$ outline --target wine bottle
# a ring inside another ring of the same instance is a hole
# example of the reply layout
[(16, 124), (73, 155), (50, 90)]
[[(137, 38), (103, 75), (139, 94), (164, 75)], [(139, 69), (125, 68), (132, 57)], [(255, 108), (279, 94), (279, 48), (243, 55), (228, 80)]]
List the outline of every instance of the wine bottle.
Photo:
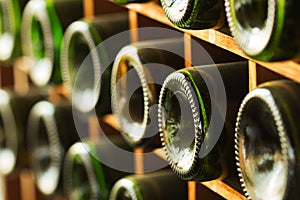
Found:
[[(104, 45), (100, 44), (110, 37), (129, 29), (128, 24), (128, 14), (119, 13), (117, 14), (111, 14), (99, 15), (92, 19), (84, 19), (76, 21), (69, 25), (64, 34), (61, 51), (61, 70), (63, 81), (66, 86), (75, 107), (84, 112), (89, 112), (93, 109), (96, 109), (98, 116), (111, 113), (110, 87), (111, 63), (109, 63), (107, 52), (111, 49), (105, 49)], [(129, 43), (129, 36), (127, 39), (123, 38), (124, 45)]]
[(30, 0), (26, 5), (23, 12), (21, 28), (22, 51), (24, 55), (29, 58), (29, 75), (33, 83), (38, 86), (44, 86), (49, 83), (57, 84), (62, 82), (61, 77), (59, 64), (60, 48), (64, 30), (72, 22), (82, 17), (83, 15), (83, 6), (82, 0)]
[[(79, 142), (76, 143), (70, 147), (66, 155), (64, 162), (64, 188), (65, 194), (68, 199), (107, 199), (110, 191), (114, 183), (121, 178), (129, 174), (128, 173), (111, 167), (102, 162), (101, 159), (102, 156), (109, 157), (110, 161), (118, 159), (118, 156), (113, 155), (113, 150), (108, 142), (100, 139), (91, 141), (91, 140)], [(117, 145), (121, 148), (129, 150), (129, 147), (121, 137), (113, 137), (115, 136), (109, 138), (114, 142), (114, 145)], [(131, 159), (127, 159), (122, 161), (124, 165), (134, 165), (133, 155)]]
[(45, 195), (50, 196), (61, 193), (62, 179), (62, 164), (65, 153), (69, 147), (79, 139), (73, 119), (71, 102), (62, 100), (58, 102), (42, 101), (35, 104), (31, 110), (28, 120), (28, 133), (27, 135), (28, 147), (30, 155), (30, 166), (32, 169), (38, 189)]
[(187, 68), (180, 70), (169, 75), (166, 79), (162, 87), (159, 98), (158, 117), (159, 130), (164, 150), (170, 165), (173, 170), (180, 178), (184, 180), (207, 181), (217, 179), (223, 179), (229, 176), (233, 176), (234, 168), (233, 145), (234, 125), (238, 108), (242, 100), (248, 89), (248, 79), (247, 62), (235, 62), (231, 63), (224, 63), (213, 65), (206, 65)]
[(300, 23), (298, 19), (298, 13), (299, 2), (290, 0), (277, 2), (275, 1), (262, 1), (258, 2), (254, 1), (226, 0), (225, 1), (228, 22), (232, 35), (240, 47), (248, 56), (257, 60), (266, 61), (274, 61), (290, 59), (292, 58), (299, 59), (299, 50), (300, 44), (298, 40), (298, 37), (300, 33)]
[(116, 120), (120, 128), (121, 133), (129, 144), (134, 147), (149, 148), (153, 148), (161, 145), (159, 138), (157, 127), (157, 110), (156, 106), (158, 102), (158, 94), (163, 81), (166, 76), (176, 69), (182, 68), (184, 65), (184, 59), (178, 55), (184, 55), (178, 52), (183, 51), (183, 42), (182, 38), (173, 38), (169, 39), (162, 39), (133, 43), (124, 47), (117, 55), (113, 65), (111, 80), (112, 104), (113, 113), (116, 115)]
[(247, 94), (240, 106), (237, 119), (236, 126), (235, 142), (237, 166), (241, 182), (241, 186), (244, 188), (245, 196), (249, 199), (298, 199), (300, 193), (298, 186), (300, 182), (299, 147), (299, 133), (300, 129), (299, 124), (300, 121), (298, 115), (300, 108), (298, 104), (300, 97), (299, 89), (300, 85), (290, 80), (277, 80), (264, 83), (259, 86)]
[(207, 29), (212, 28), (216, 29), (221, 27), (224, 23), (224, 4), (222, 0), (201, 0), (197, 1), (191, 0), (160, 0), (164, 11), (168, 19), (176, 26), (187, 29)]
[(28, 0), (7, 0), (0, 2), (0, 10), (1, 14), (0, 19), (0, 26), (1, 24), (0, 31), (0, 62), (5, 66), (11, 66), (15, 60), (17, 58), (21, 56), (21, 52), (20, 31), (20, 25), (22, 12), (25, 4)]
[(162, 170), (157, 172), (147, 173), (142, 175), (136, 174), (138, 175), (133, 175), (127, 176), (117, 181), (114, 185), (111, 191), (109, 199), (112, 200), (149, 200), (153, 199), (160, 200), (170, 199), (179, 200), (187, 199), (188, 196), (187, 191), (187, 183), (181, 180), (170, 170)]
[(141, 3), (151, 1), (149, 0), (116, 0), (114, 1), (118, 4), (122, 4), (137, 3)]
[(26, 140), (26, 134), (27, 121), (30, 110), (34, 103), (46, 97), (41, 92), (31, 90), (28, 94), (24, 95), (19, 94), (7, 88), (5, 89), (0, 89), (0, 174), (7, 175), (26, 167), (28, 167), (28, 160)]

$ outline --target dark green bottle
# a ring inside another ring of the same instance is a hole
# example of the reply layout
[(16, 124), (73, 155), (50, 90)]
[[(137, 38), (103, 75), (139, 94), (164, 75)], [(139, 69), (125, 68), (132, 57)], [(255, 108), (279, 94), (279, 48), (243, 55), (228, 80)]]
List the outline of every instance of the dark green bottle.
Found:
[(6, 66), (11, 66), (15, 60), (17, 58), (21, 56), (21, 50), (20, 31), (21, 17), (24, 6), (27, 0), (2, 0), (0, 3), (0, 63)]
[[(101, 140), (87, 141), (83, 142), (78, 142), (71, 146), (68, 151), (64, 161), (64, 188), (65, 194), (68, 199), (79, 200), (86, 200), (107, 199), (110, 191), (114, 183), (121, 178), (129, 174), (126, 172), (120, 171), (109, 166), (102, 162), (100, 157), (102, 156), (106, 157), (107, 155), (112, 163), (114, 160), (119, 159), (117, 155), (113, 156), (113, 149), (108, 142), (104, 141), (100, 139)], [(113, 145), (117, 145), (122, 148), (128, 150), (130, 149), (122, 138), (118, 137), (110, 137), (114, 143)], [(127, 165), (129, 164), (134, 165), (133, 153), (131, 159), (124, 159), (124, 164)]]
[(158, 119), (159, 129), (166, 156), (172, 169), (181, 179), (186, 180), (207, 181), (217, 179), (224, 179), (225, 177), (234, 175), (234, 158), (233, 147), (234, 125), (238, 108), (244, 96), (248, 90), (248, 77), (247, 62), (236, 62), (232, 63), (225, 63), (213, 65), (208, 65), (186, 68), (173, 73), (167, 77), (162, 87), (159, 98)]
[(170, 170), (163, 170), (155, 172), (148, 173), (141, 175), (139, 174), (135, 175), (127, 176), (117, 181), (114, 185), (111, 191), (110, 195), (109, 200), (153, 200), (151, 199), (160, 200), (164, 200), (168, 199), (177, 200), (181, 200), (188, 199), (187, 184), (188, 183), (181, 180)]
[(249, 56), (255, 59), (263, 61), (273, 61), (284, 60), (293, 58), (297, 60), (299, 59), (299, 53), (300, 43), (298, 37), (300, 34), (300, 24), (298, 14), (298, 9), (300, 5), (299, 1), (294, 0), (272, 1), (263, 0), (259, 1), (252, 0), (248, 1), (236, 0), (226, 0), (225, 2), (228, 22), (232, 34), (237, 43), (244, 52)]
[[(111, 66), (113, 65), (108, 60), (108, 55), (111, 48), (101, 44), (104, 41), (110, 37), (129, 29), (128, 22), (128, 14), (112, 14), (100, 15), (92, 19), (84, 19), (76, 21), (69, 25), (64, 34), (61, 51), (61, 70), (63, 81), (67, 88), (74, 106), (78, 109), (84, 112), (90, 112), (95, 108), (98, 116), (111, 113), (110, 86)], [(129, 37), (123, 39), (124, 46), (129, 43)]]
[(299, 141), (300, 121), (299, 114), (300, 108), (299, 104), (300, 96), (300, 84), (289, 80), (278, 80), (264, 83), (260, 85), (249, 93), (244, 99), (239, 109), (236, 126), (235, 144), (237, 165), (242, 187), (244, 188), (245, 196), (249, 199), (282, 199), (295, 200), (299, 198), (300, 168), (299, 162), (300, 156)]
[(50, 83), (58, 84), (62, 82), (59, 63), (60, 49), (63, 33), (67, 26), (72, 22), (82, 17), (83, 17), (83, 5), (82, 0), (30, 0), (25, 7), (22, 18), (21, 36), (22, 42), (22, 51), (24, 55), (29, 58), (29, 75), (33, 83), (38, 86), (44, 86)]
[(137, 3), (141, 3), (150, 1), (152, 0), (113, 0), (118, 4), (122, 4)]
[(181, 69), (184, 65), (184, 59), (178, 55), (183, 55), (183, 38), (172, 38), (170, 39), (162, 39), (138, 42), (125, 46), (117, 55), (113, 65), (111, 80), (112, 104), (113, 111), (122, 134), (126, 140), (130, 145), (135, 147), (150, 148), (161, 146), (157, 126), (157, 105), (159, 92), (163, 81), (165, 77), (176, 69)]
[(224, 4), (223, 0), (160, 0), (165, 13), (169, 20), (176, 26), (187, 29), (207, 29), (212, 28), (216, 29), (221, 27), (224, 23)]
[(79, 139), (73, 118), (71, 102), (63, 100), (59, 102), (41, 101), (35, 104), (32, 108), (28, 119), (27, 134), (28, 149), (30, 154), (30, 166), (33, 172), (38, 189), (45, 195), (50, 196), (62, 193), (62, 163), (66, 152), (69, 147)]
[(31, 91), (27, 94), (18, 94), (11, 90), (7, 89), (0, 89), (0, 174), (7, 175), (12, 173), (21, 169), (29, 166), (28, 161), (28, 156), (26, 139), (27, 131), (27, 122), (28, 116), (32, 106), (38, 101), (45, 97), (45, 93), (43, 94), (39, 91)]

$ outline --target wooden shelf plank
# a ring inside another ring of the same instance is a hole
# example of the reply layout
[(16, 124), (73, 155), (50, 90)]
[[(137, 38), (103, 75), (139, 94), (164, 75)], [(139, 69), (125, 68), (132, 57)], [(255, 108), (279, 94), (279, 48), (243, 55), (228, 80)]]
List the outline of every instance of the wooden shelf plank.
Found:
[(185, 67), (191, 67), (192, 65), (192, 48), (191, 35), (185, 33), (184, 36), (184, 51), (185, 63)]
[(123, 5), (130, 10), (133, 10), (140, 14), (141, 14), (159, 22), (174, 28), (183, 32), (188, 33), (193, 36), (201, 39), (208, 42), (232, 52), (243, 57), (247, 57), (246, 56), (238, 46), (232, 37), (213, 29), (200, 30), (196, 30), (182, 29), (173, 25), (166, 16), (163, 10), (160, 6), (153, 2), (149, 2), (145, 3), (135, 3)]
[(288, 78), (300, 83), (300, 65), (297, 63), (291, 60), (287, 60), (289, 61), (273, 62), (267, 62), (253, 61), (268, 69)]
[[(229, 186), (225, 183), (220, 180), (215, 180), (211, 181), (198, 183), (196, 184), (201, 184), (205, 186), (214, 192), (227, 199), (236, 200), (245, 200), (246, 198), (241, 194)], [(196, 182), (192, 181), (190, 181), (188, 182), (189, 194), (189, 200), (196, 199), (195, 196), (196, 195), (195, 192)], [(157, 148), (159, 149), (155, 149), (153, 152), (160, 157), (165, 160), (167, 160), (163, 148)]]
[(249, 80), (249, 91), (252, 91), (255, 87), (256, 89), (257, 83), (257, 76), (256, 63), (252, 61), (250, 61), (248, 62)]
[(211, 190), (218, 194), (226, 199), (235, 200), (246, 200), (246, 197), (245, 197), (241, 194), (226, 184), (220, 180), (213, 180), (215, 181), (202, 182), (201, 184), (207, 187)]
[(138, 24), (138, 17), (137, 12), (133, 11), (134, 10), (130, 10), (128, 11), (129, 21), (129, 27), (131, 31), (130, 34), (131, 32), (130, 38), (131, 36), (131, 42), (137, 42), (138, 40), (138, 30), (137, 32)]
[(235, 54), (259, 64), (262, 66), (267, 68), (277, 73), (295, 81), (300, 82), (300, 64), (290, 60), (286, 61), (278, 62), (263, 62), (254, 60), (247, 56), (239, 47), (235, 41), (234, 38), (221, 32), (217, 30), (210, 29), (202, 30), (194, 30), (182, 29), (175, 26), (169, 21), (165, 14), (163, 10), (160, 6), (153, 2), (149, 2), (145, 3), (134, 3), (125, 5), (124, 6), (131, 11), (134, 11), (140, 14), (148, 17), (159, 22), (186, 33), (210, 43), (214, 45), (227, 50)]
[(143, 174), (144, 172), (144, 164), (143, 153), (144, 153), (143, 149), (139, 148), (135, 148), (134, 150), (135, 156), (135, 173), (138, 174)]
[(34, 200), (36, 199), (35, 188), (34, 178), (31, 170), (30, 170), (25, 169), (21, 171), (20, 176), (20, 182), (21, 194), (22, 200)]
[(190, 181), (188, 183), (188, 200), (196, 200), (197, 198), (196, 189), (197, 185), (196, 182)]
[(112, 127), (116, 130), (120, 131), (120, 127), (119, 127), (115, 117), (113, 114), (108, 114), (103, 117), (102, 118), (103, 122), (106, 123)]
[(93, 17), (94, 15), (94, 0), (84, 0), (83, 2), (84, 16), (88, 18)]
[(167, 157), (166, 156), (163, 148), (158, 148), (154, 150), (153, 149), (153, 153), (157, 154), (156, 155), (164, 160), (167, 160)]

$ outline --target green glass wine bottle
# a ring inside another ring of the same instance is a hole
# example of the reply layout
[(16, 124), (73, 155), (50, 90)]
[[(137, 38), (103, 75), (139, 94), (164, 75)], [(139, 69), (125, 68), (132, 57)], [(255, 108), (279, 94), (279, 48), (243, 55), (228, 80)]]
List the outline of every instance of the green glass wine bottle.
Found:
[[(69, 25), (64, 34), (61, 50), (61, 70), (63, 81), (67, 88), (69, 94), (74, 106), (78, 109), (84, 112), (89, 112), (94, 109), (96, 110), (98, 116), (111, 113), (110, 86), (111, 66), (113, 65), (109, 61), (107, 53), (110, 49), (106, 49), (101, 43), (110, 37), (129, 29), (128, 22), (128, 14), (119, 13), (117, 14), (105, 14), (97, 16), (92, 19), (84, 19), (76, 21)], [(125, 45), (129, 43), (129, 36), (126, 40), (125, 36), (122, 41)]]
[(152, 0), (113, 0), (118, 4), (122, 4), (137, 3), (141, 3), (150, 1)]
[(27, 0), (1, 0), (0, 3), (0, 61), (3, 66), (12, 66), (15, 59), (21, 56), (21, 40), (20, 42), (21, 17), (24, 6)]
[(59, 102), (41, 101), (37, 103), (32, 107), (28, 120), (28, 132), (27, 136), (28, 148), (30, 155), (30, 166), (32, 169), (38, 189), (45, 195), (50, 196), (57, 194), (62, 193), (62, 167), (61, 167), (65, 153), (69, 147), (79, 139), (73, 119), (71, 102), (63, 100)]
[(141, 175), (133, 175), (127, 176), (117, 181), (114, 185), (111, 191), (110, 195), (109, 200), (153, 200), (151, 199), (162, 200), (168, 199), (177, 200), (182, 200), (187, 199), (188, 195), (187, 190), (187, 183), (181, 180), (170, 170), (161, 170), (156, 172), (148, 173)]
[(164, 0), (160, 0), (164, 11), (169, 20), (176, 26), (187, 29), (207, 29), (212, 28), (216, 29), (221, 27), (224, 23), (224, 4), (222, 0)]
[(30, 0), (25, 6), (22, 18), (21, 31), (22, 51), (29, 61), (29, 75), (33, 83), (38, 86), (44, 86), (50, 83), (58, 84), (62, 82), (59, 63), (60, 49), (63, 33), (67, 26), (72, 22), (82, 17), (83, 17), (83, 6), (82, 0)]
[[(121, 178), (129, 174), (126, 172), (120, 171), (111, 167), (105, 163), (101, 162), (101, 156), (108, 156), (112, 163), (114, 159), (118, 159), (118, 156), (109, 155), (113, 150), (108, 142), (104, 141), (100, 139), (101, 140), (90, 140), (83, 142), (78, 142), (71, 146), (68, 151), (64, 161), (64, 188), (65, 194), (68, 199), (84, 200), (103, 199), (107, 199), (110, 191), (114, 183)], [(129, 150), (130, 148), (121, 137), (110, 137), (116, 146), (117, 145), (121, 148)], [(134, 161), (132, 155), (131, 159), (127, 159), (122, 161), (126, 166), (129, 162), (133, 165)]]
[(180, 70), (169, 75), (165, 81), (160, 92), (158, 112), (158, 120), (159, 130), (167, 159), (172, 169), (181, 179), (186, 180), (207, 181), (217, 179), (222, 179), (226, 177), (235, 175), (234, 164), (233, 147), (234, 125), (238, 108), (244, 96), (248, 90), (248, 79), (247, 62), (234, 62), (232, 63), (224, 63), (213, 65), (206, 65), (187, 68)]
[(298, 19), (298, 9), (300, 5), (298, 1), (291, 0), (275, 1), (256, 1), (252, 0), (248, 1), (236, 0), (226, 0), (225, 2), (228, 22), (232, 35), (242, 50), (249, 56), (255, 59), (263, 61), (274, 61), (290, 59), (299, 59), (299, 52), (300, 44), (298, 38), (300, 34), (300, 23)]
[(24, 95), (18, 94), (8, 89), (0, 89), (0, 174), (4, 175), (8, 175), (18, 170), (29, 166), (28, 161), (28, 156), (26, 140), (27, 130), (26, 132), (27, 122), (28, 116), (31, 108), (35, 103), (45, 97), (41, 92), (31, 90), (29, 94)]
[(184, 59), (178, 55), (183, 55), (183, 38), (172, 38), (170, 39), (162, 39), (138, 42), (125, 46), (117, 55), (113, 65), (111, 80), (112, 104), (113, 113), (116, 115), (116, 119), (122, 134), (131, 146), (145, 148), (153, 148), (161, 145), (157, 128), (157, 110), (156, 106), (158, 102), (158, 94), (165, 77), (176, 69), (181, 69), (184, 65)]
[(245, 196), (249, 199), (273, 199), (277, 200), (282, 199), (298, 199), (300, 194), (298, 186), (300, 182), (300, 168), (299, 161), (300, 157), (299, 142), (300, 120), (298, 116), (300, 108), (298, 103), (300, 99), (300, 84), (289, 80), (278, 80), (263, 83), (246, 95), (239, 109), (236, 125), (235, 144), (237, 165), (242, 187), (244, 188)]

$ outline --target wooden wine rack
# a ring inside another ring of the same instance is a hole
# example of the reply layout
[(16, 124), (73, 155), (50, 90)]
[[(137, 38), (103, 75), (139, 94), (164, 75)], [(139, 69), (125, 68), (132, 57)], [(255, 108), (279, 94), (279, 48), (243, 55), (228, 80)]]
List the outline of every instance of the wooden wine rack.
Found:
[[(180, 31), (184, 34), (184, 48), (185, 58), (191, 61), (192, 55), (192, 38), (196, 38), (211, 44), (216, 48), (221, 48), (248, 61), (249, 71), (249, 91), (255, 88), (258, 84), (272, 79), (285, 78), (300, 82), (300, 65), (291, 60), (279, 62), (264, 62), (256, 61), (246, 56), (236, 43), (233, 38), (217, 30), (210, 29), (206, 30), (191, 30), (181, 29), (172, 25), (165, 15), (161, 7), (156, 2), (140, 3), (135, 3), (124, 5), (118, 5), (108, 0), (84, 0), (84, 15), (88, 18), (96, 15), (113, 12), (128, 12), (129, 20), (129, 26), (132, 31), (141, 25), (141, 18), (146, 17), (164, 26)], [(209, 199), (222, 199), (239, 200), (246, 199), (243, 195), (225, 183), (225, 182), (218, 180), (213, 181), (198, 183), (192, 181), (188, 182), (188, 200)], [(20, 195), (22, 200), (41, 200), (37, 197), (34, 185), (33, 177), (30, 171), (26, 170), (21, 172), (18, 179), (18, 183), (20, 188)], [(18, 62), (13, 67), (13, 72), (9, 75), (13, 76), (14, 84), (16, 90), (23, 90), (28, 88), (29, 84), (27, 73), (28, 69), (24, 68), (24, 64)], [(144, 165), (141, 148), (135, 150), (136, 156), (135, 164), (136, 168), (136, 173), (142, 173)], [(97, 137), (97, 119), (90, 119), (90, 134), (92, 138)], [(118, 129), (113, 116), (109, 114), (103, 118), (104, 122)], [(2, 198), (1, 194), (1, 190), (7, 190), (7, 178), (0, 177), (0, 198)], [(0, 84), (7, 82), (3, 79), (8, 77), (3, 75), (8, 69), (0, 68)], [(153, 152), (161, 158), (166, 159), (163, 149), (157, 149)], [(131, 35), (131, 42), (139, 41), (138, 33), (133, 31)], [(184, 67), (190, 67), (192, 63), (186, 62)], [(61, 87), (55, 88), (61, 93)], [(62, 197), (58, 197), (54, 199), (65, 199)]]
[[(214, 45), (217, 48), (221, 48), (241, 57), (248, 61), (249, 75), (249, 91), (255, 88), (259, 83), (274, 79), (285, 78), (300, 82), (300, 65), (290, 60), (279, 62), (264, 62), (256, 61), (246, 56), (236, 43), (234, 38), (219, 31), (211, 29), (203, 30), (191, 30), (181, 29), (173, 25), (167, 18), (161, 6), (152, 1), (153, 2), (141, 3), (134, 3), (121, 6), (126, 8), (129, 16), (129, 26), (131, 30), (139, 28), (139, 20), (140, 16), (143, 16), (180, 31), (184, 34), (184, 46), (185, 58), (190, 61), (192, 57), (191, 41), (193, 36), (194, 37)], [(238, 200), (247, 199), (241, 193), (235, 190), (224, 182), (219, 180), (199, 183), (192, 181), (188, 182), (188, 200), (209, 199), (219, 199), (219, 197), (232, 200)], [(205, 195), (199, 193), (199, 188), (204, 186), (216, 193), (216, 196), (207, 198)], [(159, 156), (166, 159), (164, 154), (163, 149), (157, 149), (153, 151)], [(142, 159), (137, 159), (135, 164), (140, 171), (143, 165)], [(106, 122), (114, 126), (115, 123), (113, 117), (108, 117)], [(135, 42), (139, 40), (137, 34), (133, 34), (132, 38), (132, 42)], [(185, 67), (190, 67), (191, 63), (185, 63)], [(86, 0), (87, 4), (92, 3), (93, 0)], [(140, 154), (140, 149), (136, 151)], [(261, 70), (262, 67), (266, 70)], [(90, 5), (85, 7), (91, 7)]]

